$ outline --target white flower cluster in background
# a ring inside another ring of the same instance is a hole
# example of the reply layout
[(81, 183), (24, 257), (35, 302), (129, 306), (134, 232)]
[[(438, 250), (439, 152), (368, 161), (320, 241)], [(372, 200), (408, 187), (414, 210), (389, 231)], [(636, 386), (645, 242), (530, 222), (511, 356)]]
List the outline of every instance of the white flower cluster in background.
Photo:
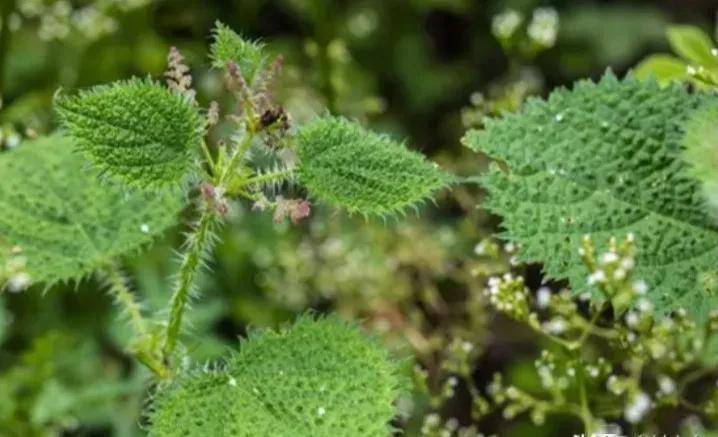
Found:
[(80, 7), (74, 7), (69, 0), (56, 0), (48, 2), (41, 0), (23, 0), (17, 3), (17, 10), (10, 17), (9, 24), (11, 31), (17, 31), (25, 23), (38, 23), (37, 33), (39, 38), (46, 41), (63, 40), (73, 33), (77, 33), (90, 40), (94, 40), (117, 31), (119, 26), (118, 21), (112, 16), (118, 13), (126, 12), (146, 6), (156, 0), (97, 0), (86, 4)]

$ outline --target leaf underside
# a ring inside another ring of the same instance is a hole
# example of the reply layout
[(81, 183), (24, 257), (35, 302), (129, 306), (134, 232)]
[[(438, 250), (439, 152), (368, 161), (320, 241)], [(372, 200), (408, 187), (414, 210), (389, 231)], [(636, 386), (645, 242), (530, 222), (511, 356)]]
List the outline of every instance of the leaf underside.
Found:
[(331, 205), (343, 208), (352, 213), (383, 216), (395, 214), (426, 200), (436, 191), (451, 183), (453, 178), (419, 154), (410, 150), (387, 136), (368, 131), (356, 123), (340, 117), (324, 117), (304, 126), (298, 134), (300, 164), (299, 173), (300, 180), (313, 196)]
[[(52, 136), (24, 143), (15, 150), (0, 154), (0, 172), (3, 182), (0, 186), (0, 246), (19, 247), (27, 261), (27, 271), (32, 281), (50, 284), (60, 281), (78, 280), (112, 259), (138, 250), (176, 222), (182, 205), (178, 195), (138, 192), (127, 193), (119, 187), (100, 183), (95, 172), (88, 170), (82, 157), (73, 152), (73, 142), (67, 138)], [(5, 250), (0, 253), (0, 264), (7, 254)]]
[(552, 93), (548, 100), (531, 99), (520, 113), (489, 121), (484, 131), (470, 131), (464, 139), (465, 145), (506, 163), (510, 171), (504, 173), (496, 165), (482, 178), (489, 195), (485, 207), (503, 217), (504, 237), (521, 245), (521, 261), (542, 262), (548, 278), (568, 278), (575, 292), (594, 291), (587, 284), (587, 272), (577, 251), (583, 235), (590, 234), (600, 249), (605, 249), (609, 238), (635, 234), (637, 247), (636, 274), (650, 285), (648, 295), (660, 313), (683, 308), (700, 317), (716, 306), (715, 276), (718, 265), (718, 229), (708, 215), (698, 181), (690, 177), (681, 158), (685, 122), (708, 98), (702, 94), (690, 94), (678, 85), (660, 89), (653, 81), (619, 80), (609, 73), (599, 83), (580, 81), (570, 90), (562, 89)]
[(55, 105), (58, 115), (69, 135), (75, 139), (78, 147), (101, 172), (117, 178), (125, 184), (142, 187), (158, 187), (182, 184), (192, 172), (196, 153), (200, 145), (202, 130), (202, 117), (184, 98), (149, 80), (132, 80), (96, 87), (73, 96), (61, 96), (56, 99)]
[(393, 404), (399, 388), (396, 365), (390, 360), (386, 351), (361, 334), (357, 327), (332, 317), (316, 319), (310, 316), (302, 316), (290, 329), (278, 332), (268, 331), (253, 334), (241, 346), (240, 351), (221, 368), (197, 371), (181, 376), (156, 394), (150, 418), (150, 437), (181, 436), (211, 436), (342, 437), (387, 436), (390, 432), (389, 422), (394, 416)]

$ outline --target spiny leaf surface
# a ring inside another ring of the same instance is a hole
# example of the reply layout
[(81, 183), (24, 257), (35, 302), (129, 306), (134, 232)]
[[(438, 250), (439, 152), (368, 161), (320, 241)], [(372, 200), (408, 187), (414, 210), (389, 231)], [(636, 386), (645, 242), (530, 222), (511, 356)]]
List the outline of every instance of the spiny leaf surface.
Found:
[[(96, 172), (90, 171), (81, 156), (73, 152), (73, 142), (57, 135), (26, 142), (14, 150), (0, 154), (0, 172), (3, 182), (0, 186), (0, 243), (9, 247), (19, 247), (27, 261), (27, 272), (33, 282), (54, 283), (60, 281), (76, 280), (104, 265), (108, 260), (136, 251), (175, 223), (182, 205), (178, 195), (138, 192), (128, 193), (120, 187), (100, 183)], [(0, 263), (4, 262), (8, 251), (0, 251)]]
[(697, 112), (688, 122), (686, 126), (686, 137), (684, 142), (685, 150), (684, 157), (689, 166), (689, 173), (703, 183), (704, 193), (709, 204), (713, 208), (714, 216), (718, 217), (718, 104), (712, 103)]
[(218, 21), (217, 20), (213, 32), (214, 40), (211, 46), (210, 57), (214, 68), (224, 68), (228, 61), (232, 61), (236, 63), (246, 81), (251, 84), (257, 72), (264, 67), (267, 62), (267, 57), (264, 51), (264, 45), (259, 42), (253, 41), (243, 38), (229, 27)]
[(334, 318), (315, 319), (304, 315), (289, 329), (278, 332), (268, 331), (253, 334), (242, 345), (240, 351), (221, 368), (192, 372), (182, 376), (156, 394), (150, 418), (151, 424), (150, 437), (179, 436), (202, 436), (345, 437), (388, 436), (390, 432), (389, 422), (395, 414), (393, 404), (397, 396), (399, 385), (397, 366), (383, 349), (361, 333), (357, 327)]
[(427, 199), (436, 191), (452, 183), (452, 177), (419, 154), (410, 150), (387, 136), (375, 133), (365, 129), (356, 123), (340, 117), (323, 117), (302, 127), (299, 132), (297, 138), (300, 161), (299, 178), (313, 196), (328, 204), (366, 215), (392, 215)]
[(528, 262), (542, 262), (548, 278), (568, 278), (576, 292), (589, 291), (587, 273), (577, 251), (583, 234), (591, 234), (601, 248), (612, 235), (620, 238), (630, 233), (635, 235), (637, 247), (636, 275), (649, 283), (649, 296), (661, 313), (682, 307), (700, 316), (716, 306), (716, 289), (710, 285), (718, 267), (718, 229), (708, 215), (703, 201), (699, 182), (687, 174), (686, 165), (681, 158), (685, 120), (707, 99), (706, 95), (689, 93), (679, 86), (660, 88), (652, 81), (618, 80), (609, 73), (599, 83), (580, 81), (570, 90), (562, 89), (552, 93), (547, 101), (535, 99), (528, 102), (520, 113), (489, 121), (484, 131), (470, 131), (464, 139), (465, 144), (505, 163), (510, 171), (501, 171), (496, 164), (482, 179), (489, 194), (485, 207), (503, 217), (504, 237), (521, 244), (521, 259)]
[(56, 99), (55, 106), (63, 125), (92, 163), (103, 172), (115, 177), (129, 185), (144, 187), (158, 187), (181, 184), (193, 170), (195, 152), (199, 149), (203, 126), (202, 116), (184, 98), (149, 80), (132, 79), (83, 91), (73, 96), (61, 96)]

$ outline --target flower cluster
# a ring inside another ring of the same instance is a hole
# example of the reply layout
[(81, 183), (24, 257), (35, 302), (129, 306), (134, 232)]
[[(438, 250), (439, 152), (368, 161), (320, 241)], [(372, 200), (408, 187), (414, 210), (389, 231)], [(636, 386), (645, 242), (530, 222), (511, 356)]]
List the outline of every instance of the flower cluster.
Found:
[(487, 295), (491, 304), (500, 311), (505, 313), (515, 319), (520, 321), (524, 321), (528, 319), (530, 312), (528, 304), (528, 297), (529, 291), (525, 285), (523, 277), (514, 277), (510, 273), (506, 273), (503, 277), (493, 277), (489, 279), (487, 291)]
[(559, 19), (558, 14), (554, 8), (538, 8), (533, 13), (532, 22), (528, 25), (527, 32), (528, 36), (534, 41), (540, 45), (546, 47), (551, 47), (555, 44), (558, 32)]
[(117, 11), (129, 11), (143, 7), (150, 4), (152, 0), (106, 0), (90, 3), (76, 9), (70, 1), (62, 0), (45, 1), (41, 0), (24, 0), (17, 3), (18, 11), (11, 16), (10, 25), (12, 30), (17, 30), (25, 22), (39, 22), (37, 33), (40, 39), (48, 41), (63, 40), (75, 32), (90, 40), (96, 40), (103, 36), (114, 33), (119, 27), (118, 22), (112, 15)]
[[(593, 299), (594, 305), (588, 304), (588, 295), (577, 295), (568, 289), (554, 290), (545, 285), (533, 292), (521, 277), (508, 272), (490, 276), (484, 293), (492, 307), (534, 331), (545, 341), (535, 363), (534, 382), (527, 386), (525, 377), (520, 381), (509, 381), (499, 372), (483, 392), (473, 384), (470, 361), (465, 364), (458, 380), (444, 382), (441, 399), (444, 403), (454, 397), (457, 385), (466, 386), (474, 405), (473, 416), (476, 421), (496, 408), (506, 420), (525, 414), (537, 425), (543, 424), (549, 415), (572, 415), (579, 419), (587, 432), (622, 432), (616, 421), (625, 421), (633, 431), (648, 430), (663, 409), (686, 409), (692, 412), (690, 422), (700, 428), (702, 420), (714, 420), (718, 415), (718, 389), (707, 390), (698, 395), (690, 388), (700, 384), (716, 385), (718, 377), (718, 363), (711, 352), (718, 344), (718, 311), (713, 312), (704, 324), (691, 320), (683, 309), (667, 316), (657, 316), (651, 302), (646, 298), (647, 284), (635, 277), (636, 253), (635, 238), (630, 234), (622, 240), (610, 239), (605, 251), (598, 254), (590, 237), (584, 237), (579, 251), (588, 272), (588, 281), (602, 299)], [(502, 247), (491, 241), (484, 241), (475, 247), (476, 254), (484, 259), (509, 258), (516, 256), (516, 247)], [(424, 428), (433, 432), (424, 435), (459, 435), (439, 417), (427, 416)], [(475, 272), (480, 277), (486, 269)]]
[[(167, 57), (167, 68), (164, 74), (168, 88), (174, 92), (185, 97), (190, 104), (197, 105), (195, 100), (196, 92), (192, 87), (192, 77), (189, 73), (189, 68), (186, 64), (183, 56), (176, 47), (172, 46)], [(218, 107), (214, 106), (211, 109), (216, 113), (211, 115), (218, 118)], [(216, 125), (216, 120), (214, 120)]]
[[(582, 245), (579, 249), (579, 254), (590, 273), (587, 278), (587, 283), (596, 287), (604, 298), (610, 299), (613, 309), (622, 314), (633, 302), (637, 296), (645, 295), (648, 286), (641, 280), (632, 280), (632, 274), (635, 267), (635, 238), (632, 234), (628, 234), (622, 243), (618, 244), (615, 237), (610, 239), (608, 245), (608, 250), (597, 258), (590, 236), (585, 235), (582, 241)], [(643, 298), (637, 306), (650, 311), (650, 303)]]
[[(517, 49), (520, 54), (534, 56), (543, 50), (553, 47), (556, 43), (559, 27), (559, 16), (554, 8), (542, 7), (534, 10), (530, 21), (525, 23), (524, 16), (516, 10), (508, 9), (493, 17), (491, 29), (493, 34), (505, 48)], [(519, 29), (525, 24), (525, 34), (520, 33)]]

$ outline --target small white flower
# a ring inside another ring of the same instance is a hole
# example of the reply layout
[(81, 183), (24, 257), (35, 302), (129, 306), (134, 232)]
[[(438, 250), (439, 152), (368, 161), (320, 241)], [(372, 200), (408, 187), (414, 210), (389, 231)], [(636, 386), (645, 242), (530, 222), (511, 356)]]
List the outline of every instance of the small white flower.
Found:
[(651, 405), (651, 400), (644, 392), (640, 392), (633, 396), (630, 402), (624, 410), (624, 416), (628, 422), (633, 423), (639, 422), (649, 410)]
[(542, 326), (545, 331), (552, 334), (559, 334), (565, 331), (567, 327), (566, 323), (563, 319), (559, 318), (555, 318), (545, 323)]
[(605, 265), (606, 264), (613, 263), (617, 262), (619, 258), (617, 254), (614, 252), (607, 252), (602, 255), (601, 259), (601, 263)]
[(648, 290), (648, 285), (645, 281), (641, 280), (637, 280), (639, 281), (635, 281), (632, 285), (634, 292), (640, 295), (646, 294)]
[(463, 341), (461, 344), (461, 346), (462, 350), (466, 353), (470, 353), (473, 349), (475, 347), (471, 343), (467, 341)]
[(559, 17), (555, 9), (551, 8), (537, 8), (533, 14), (532, 20), (527, 29), (528, 36), (533, 40), (543, 46), (550, 47), (554, 45), (555, 43), (558, 31)]
[(605, 272), (602, 270), (598, 270), (589, 275), (588, 280), (587, 280), (589, 285), (593, 285), (597, 283), (600, 283), (605, 282), (606, 278)]
[(237, 386), (237, 382), (235, 378), (230, 376), (228, 383), (230, 386), (235, 387)]
[(637, 307), (640, 311), (644, 312), (648, 312), (652, 311), (653, 307), (652, 303), (646, 299), (641, 298), (637, 303)]
[(509, 9), (493, 17), (492, 22), (492, 31), (495, 36), (502, 39), (507, 39), (511, 37), (523, 20), (522, 16), (516, 11), (512, 9)]
[(675, 390), (676, 386), (673, 379), (665, 375), (661, 375), (658, 379), (658, 382), (660, 391), (667, 395), (672, 394)]
[(639, 319), (638, 315), (634, 312), (632, 311), (626, 314), (626, 323), (629, 327), (634, 328), (638, 325)]
[(150, 232), (150, 226), (145, 223), (144, 223), (140, 225), (140, 230), (141, 232), (146, 234)]
[(326, 413), (326, 409), (323, 407), (319, 407), (317, 410), (317, 416), (319, 417), (323, 417)]
[(615, 280), (620, 281), (626, 278), (627, 274), (625, 270), (623, 268), (619, 268), (615, 270), (613, 276)]
[(622, 259), (620, 264), (622, 268), (628, 271), (632, 270), (635, 266), (635, 262), (633, 258), (629, 257)]
[(543, 309), (548, 307), (550, 303), (551, 297), (551, 290), (547, 287), (542, 287), (537, 290), (537, 297), (536, 302), (538, 307)]
[(30, 275), (25, 272), (20, 272), (10, 277), (7, 283), (8, 290), (15, 293), (23, 291), (28, 288), (31, 284), (31, 279)]
[(606, 386), (609, 391), (615, 395), (620, 395), (624, 390), (618, 379), (615, 375), (610, 375), (606, 382)]

